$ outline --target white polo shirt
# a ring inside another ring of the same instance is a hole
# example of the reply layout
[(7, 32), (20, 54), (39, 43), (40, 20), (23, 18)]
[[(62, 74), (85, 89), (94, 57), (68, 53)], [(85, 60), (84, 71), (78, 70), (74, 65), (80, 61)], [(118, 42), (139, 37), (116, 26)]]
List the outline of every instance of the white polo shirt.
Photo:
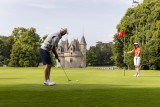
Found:
[(62, 37), (60, 33), (61, 32), (56, 32), (58, 33), (54, 33), (49, 35), (48, 36), (45, 40), (43, 44), (42, 42), (41, 48), (47, 51), (50, 51), (51, 50), (51, 46), (53, 46), (58, 47), (58, 43), (59, 41)]

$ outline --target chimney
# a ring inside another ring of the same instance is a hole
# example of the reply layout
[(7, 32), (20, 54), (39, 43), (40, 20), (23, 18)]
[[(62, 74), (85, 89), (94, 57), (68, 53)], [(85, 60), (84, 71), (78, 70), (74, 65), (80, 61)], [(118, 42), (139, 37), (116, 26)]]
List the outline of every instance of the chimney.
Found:
[(75, 42), (75, 50), (78, 51), (78, 43), (76, 39)]
[(67, 53), (68, 50), (68, 39), (66, 40), (66, 44), (65, 49)]

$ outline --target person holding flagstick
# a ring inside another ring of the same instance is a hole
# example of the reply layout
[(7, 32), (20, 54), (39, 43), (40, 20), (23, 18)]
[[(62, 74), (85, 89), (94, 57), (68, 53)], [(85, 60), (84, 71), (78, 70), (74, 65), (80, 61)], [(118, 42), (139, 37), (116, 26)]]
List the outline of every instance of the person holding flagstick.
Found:
[[(119, 33), (117, 33), (117, 38), (122, 37), (124, 37), (124, 49), (125, 47), (125, 30), (124, 30)], [(125, 66), (124, 68), (124, 77), (125, 75)], [(124, 64), (125, 62), (125, 54), (124, 56)]]
[(127, 54), (135, 52), (134, 62), (136, 73), (134, 76), (137, 77), (141, 76), (139, 75), (140, 71), (140, 59), (141, 49), (138, 43), (134, 43), (135, 48), (131, 51), (127, 52), (123, 52), (125, 53), (129, 53)]

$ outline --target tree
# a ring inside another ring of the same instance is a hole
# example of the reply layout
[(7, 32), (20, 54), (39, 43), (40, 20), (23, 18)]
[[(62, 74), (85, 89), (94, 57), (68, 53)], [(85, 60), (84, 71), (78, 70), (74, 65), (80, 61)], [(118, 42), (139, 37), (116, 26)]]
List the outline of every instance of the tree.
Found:
[(86, 57), (86, 62), (87, 66), (90, 65), (91, 66), (95, 66), (97, 62), (97, 58), (96, 54), (92, 51), (91, 50), (87, 50)]
[[(124, 56), (123, 52), (132, 50), (134, 48), (133, 45), (134, 42), (138, 42), (140, 45), (142, 51), (141, 54), (141, 68), (144, 69), (160, 69), (160, 54), (157, 53), (159, 53), (160, 45), (160, 33), (159, 35), (160, 29), (160, 4), (159, 0), (144, 0), (143, 3), (137, 5), (133, 8), (129, 8), (126, 13), (117, 26), (117, 32), (119, 32), (123, 30), (125, 30), (126, 34), (125, 40), (126, 38), (126, 43), (125, 47), (121, 44), (124, 44), (124, 42), (123, 38), (116, 39), (118, 38), (114, 37), (114, 42), (115, 42), (113, 51), (115, 58), (114, 56), (115, 63), (117, 66), (122, 67), (122, 64), (119, 63), (123, 63), (126, 67), (133, 68), (134, 68), (133, 61), (133, 54), (128, 55), (127, 53), (126, 57), (126, 61), (124, 64), (123, 60), (123, 56)], [(121, 50), (119, 48), (120, 46)]]
[(113, 56), (112, 49), (113, 44), (112, 42), (108, 43), (103, 43), (99, 41), (98, 41), (96, 45), (97, 46), (91, 46), (89, 50), (87, 52), (87, 63), (93, 65), (100, 66), (104, 66), (113, 65), (114, 63), (114, 61), (110, 58)]
[(5, 57), (4, 62), (5, 65), (8, 65), (10, 59), (11, 49), (12, 51), (12, 46), (14, 43), (14, 37), (13, 36), (9, 36), (6, 41), (5, 43), (5, 47), (4, 54), (5, 52), (4, 57)]
[(38, 66), (40, 58), (40, 38), (38, 34), (36, 33), (36, 29), (31, 27), (32, 28), (27, 29), (22, 27), (20, 28), (15, 28), (12, 33), (12, 35), (14, 38), (14, 43), (12, 47), (10, 58), (11, 56), (11, 58), (9, 62), (9, 66), (20, 67), (33, 67)]
[(1, 54), (0, 59), (1, 61), (0, 62), (1, 64), (0, 65), (6, 64), (5, 63), (5, 61), (4, 61), (6, 57), (7, 53), (7, 49), (6, 51), (7, 47), (7, 46), (6, 42), (8, 38), (9, 37), (4, 36), (0, 36), (1, 41), (1, 45), (0, 54)]
[(4, 65), (3, 64), (4, 58), (3, 54), (4, 48), (4, 43), (1, 37), (0, 39), (0, 66)]

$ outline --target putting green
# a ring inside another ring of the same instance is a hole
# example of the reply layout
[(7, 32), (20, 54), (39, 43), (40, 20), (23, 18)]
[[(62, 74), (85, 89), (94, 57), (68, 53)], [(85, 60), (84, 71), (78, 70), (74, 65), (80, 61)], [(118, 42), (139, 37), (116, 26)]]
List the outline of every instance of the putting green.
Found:
[(0, 107), (37, 107), (35, 106), (44, 107), (132, 107), (146, 107), (159, 106), (160, 104), (159, 98), (160, 98), (160, 71), (151, 71), (147, 70), (145, 71), (141, 71), (140, 77), (133, 77), (136, 71), (132, 70), (126, 71), (126, 76), (123, 75), (123, 70), (111, 70), (88, 68), (69, 68), (65, 69), (69, 77), (72, 81), (68, 82), (66, 76), (61, 68), (52, 68), (51, 77), (52, 80), (57, 83), (55, 86), (43, 86), (44, 76), (44, 67), (34, 68), (20, 68), (4, 67), (0, 67)]

